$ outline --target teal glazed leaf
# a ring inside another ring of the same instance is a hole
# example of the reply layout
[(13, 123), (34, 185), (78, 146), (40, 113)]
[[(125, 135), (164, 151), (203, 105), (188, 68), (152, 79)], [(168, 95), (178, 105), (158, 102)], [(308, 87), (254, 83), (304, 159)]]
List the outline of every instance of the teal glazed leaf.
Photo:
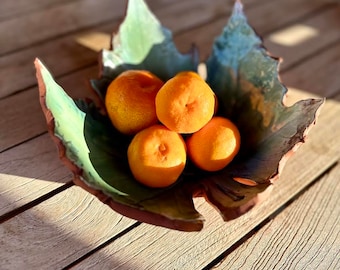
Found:
[[(309, 128), (315, 121), (318, 110), (323, 103), (324, 99), (312, 99), (300, 101), (290, 107), (284, 105), (283, 100), (287, 90), (280, 81), (278, 73), (279, 61), (268, 55), (260, 39), (249, 25), (243, 12), (241, 2), (237, 1), (230, 19), (220, 36), (216, 39), (210, 56), (206, 62), (207, 68), (207, 82), (215, 92), (219, 100), (219, 109), (217, 114), (231, 119), (238, 127), (241, 133), (241, 149), (233, 162), (221, 171), (210, 173), (197, 169), (188, 159), (186, 168), (176, 183), (168, 188), (160, 189), (149, 188), (140, 184), (133, 178), (128, 165), (126, 152), (131, 137), (123, 135), (116, 130), (103, 112), (103, 107), (97, 108), (92, 101), (72, 100), (54, 80), (47, 68), (37, 58), (35, 62), (39, 87), (41, 105), (46, 118), (48, 129), (59, 149), (60, 158), (74, 173), (74, 182), (96, 196), (114, 210), (126, 216), (143, 222), (183, 231), (197, 231), (203, 228), (203, 218), (194, 206), (193, 197), (198, 196), (204, 197), (218, 209), (224, 220), (234, 219), (247, 211), (270, 193), (273, 181), (279, 174), (289, 153), (295, 150), (303, 142)], [(170, 31), (164, 28), (142, 0), (129, 0), (126, 16), (112, 42), (112, 50), (102, 50), (101, 55), (99, 78), (91, 81), (92, 87), (103, 102), (108, 84), (124, 70), (135, 69), (142, 69), (151, 71), (165, 81), (182, 70), (197, 70), (199, 56), (195, 48), (188, 54), (179, 53), (174, 44)]]
[(212, 53), (207, 62), (207, 82), (213, 89), (221, 102), (219, 113), (224, 116), (231, 119), (240, 129), (242, 141), (240, 153), (232, 166), (228, 166), (221, 174), (243, 179), (247, 179), (259, 183), (267, 183), (274, 179), (278, 176), (278, 169), (283, 156), (304, 140), (305, 133), (310, 125), (314, 123), (317, 111), (324, 102), (324, 99), (313, 99), (301, 101), (291, 107), (287, 107), (282, 103), (287, 90), (279, 79), (278, 69), (279, 61), (268, 54), (260, 39), (249, 25), (242, 9), (242, 4), (238, 0), (235, 4), (232, 16), (222, 34), (215, 41)]
[(173, 41), (171, 31), (161, 25), (159, 21), (142, 0), (130, 0), (128, 3), (127, 12), (124, 20), (120, 26), (117, 34), (112, 37), (112, 50), (103, 50), (101, 54), (101, 77), (97, 80), (92, 80), (92, 86), (102, 98), (105, 96), (106, 90), (109, 83), (124, 70), (137, 69), (149, 70), (161, 79), (165, 81), (169, 79), (179, 72), (186, 70), (196, 71), (198, 64), (198, 53), (195, 47), (187, 54), (181, 54), (177, 49)]

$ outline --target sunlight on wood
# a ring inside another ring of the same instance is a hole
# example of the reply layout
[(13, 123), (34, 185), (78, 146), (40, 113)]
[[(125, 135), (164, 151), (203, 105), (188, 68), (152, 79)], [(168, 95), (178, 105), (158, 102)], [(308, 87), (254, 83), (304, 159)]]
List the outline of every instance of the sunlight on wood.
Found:
[(295, 25), (285, 28), (282, 30), (275, 32), (268, 37), (271, 41), (280, 45), (287, 46), (295, 46), (300, 44), (310, 39), (314, 38), (318, 36), (319, 32), (318, 30), (312, 27), (305, 25), (299, 24), (295, 24)]
[(45, 193), (55, 189), (63, 185), (63, 182), (56, 182), (48, 180), (45, 180), (28, 177), (0, 173), (0, 211), (0, 215), (12, 210), (25, 204), (45, 194)]
[(202, 64), (201, 62), (198, 66), (198, 70), (197, 71), (200, 76), (205, 80), (206, 80), (207, 76), (207, 69), (206, 64), (202, 62)]
[(110, 35), (106, 33), (98, 32), (90, 32), (76, 36), (76, 42), (83, 46), (96, 52), (98, 52), (102, 50), (103, 49), (110, 49), (111, 39), (111, 35)]
[[(6, 174), (0, 173), (0, 180), (1, 178), (0, 185), (0, 190), (10, 192), (13, 190), (16, 190), (21, 187), (24, 189), (25, 185), (29, 184), (31, 188), (32, 186), (33, 185), (39, 187), (41, 187), (42, 184), (46, 185), (48, 184), (52, 184), (56, 187), (58, 187), (64, 184), (63, 182), (57, 182), (46, 180), (34, 178), (15, 175)], [(0, 192), (2, 194), (4, 194), (4, 192)], [(15, 185), (13, 184), (15, 181)], [(26, 192), (27, 194), (27, 189)]]
[(322, 98), (321, 96), (308, 92), (304, 90), (299, 89), (292, 87), (288, 87), (288, 91), (287, 93), (284, 101), (285, 105), (290, 106), (296, 103), (297, 101), (312, 98)]

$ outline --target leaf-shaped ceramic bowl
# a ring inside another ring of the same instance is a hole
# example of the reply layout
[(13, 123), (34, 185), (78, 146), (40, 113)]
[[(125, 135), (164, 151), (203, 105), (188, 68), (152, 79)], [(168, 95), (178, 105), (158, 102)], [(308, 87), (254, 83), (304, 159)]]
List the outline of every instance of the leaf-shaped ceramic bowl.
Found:
[[(280, 82), (278, 74), (278, 61), (267, 54), (260, 39), (249, 25), (243, 12), (241, 2), (237, 1), (230, 19), (220, 36), (216, 39), (210, 56), (205, 63), (207, 68), (207, 82), (215, 92), (219, 100), (219, 114), (231, 119), (239, 128), (242, 140), (240, 152), (234, 161), (224, 169), (215, 173), (206, 173), (189, 164), (177, 182), (170, 187), (163, 189), (148, 188), (135, 181), (129, 169), (126, 154), (127, 147), (131, 138), (123, 135), (113, 128), (105, 113), (105, 108), (96, 106), (92, 103), (71, 99), (56, 82), (40, 60), (35, 60), (42, 107), (45, 114), (49, 130), (60, 150), (60, 157), (75, 174), (74, 182), (94, 194), (105, 203), (121, 214), (141, 221), (174, 229), (187, 231), (202, 230), (203, 218), (196, 210), (193, 201), (193, 196), (203, 196), (218, 209), (225, 220), (233, 219), (248, 210), (258, 201), (259, 195), (266, 190), (278, 176), (289, 153), (295, 150), (303, 142), (309, 127), (314, 124), (317, 112), (325, 100), (321, 99), (303, 100), (288, 108), (284, 105), (283, 100), (287, 90)], [(129, 0), (126, 16), (112, 42), (112, 50), (103, 50), (101, 54), (101, 74), (99, 78), (91, 81), (92, 87), (96, 92), (100, 100), (104, 98), (108, 84), (122, 71), (130, 69), (143, 69), (151, 71), (164, 80), (171, 78), (177, 73), (184, 70), (198, 71), (198, 52), (194, 47), (189, 54), (180, 54), (174, 45), (170, 31), (162, 26), (142, 0)]]

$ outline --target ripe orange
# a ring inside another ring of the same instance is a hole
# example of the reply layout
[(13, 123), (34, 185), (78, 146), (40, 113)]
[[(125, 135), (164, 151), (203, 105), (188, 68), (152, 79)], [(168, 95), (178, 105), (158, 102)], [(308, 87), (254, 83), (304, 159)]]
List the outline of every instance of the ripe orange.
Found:
[(214, 114), (215, 104), (215, 97), (214, 93), (209, 86), (196, 72), (181, 72), (166, 82), (159, 91), (156, 96), (156, 113), (161, 123), (162, 123), (171, 130), (180, 133), (193, 133), (197, 131), (207, 124)]
[(216, 116), (211, 119), (208, 124), (188, 138), (186, 143), (189, 157), (196, 166), (207, 171), (216, 171), (221, 169), (230, 163), (238, 152), (240, 147), (240, 134), (236, 126), (229, 120), (220, 116)]
[(155, 106), (155, 98), (158, 91), (164, 84), (160, 79), (150, 72), (142, 70), (129, 70), (122, 73), (112, 81), (107, 90), (105, 98), (105, 104), (109, 118), (114, 126), (121, 132), (125, 134), (134, 134), (141, 130), (158, 122)]
[(135, 135), (130, 144), (127, 152), (130, 169), (136, 180), (147, 186), (157, 188), (166, 187), (174, 183), (178, 178), (184, 169), (186, 162), (186, 146), (182, 137), (177, 133), (168, 129), (162, 125), (154, 125), (141, 131)]

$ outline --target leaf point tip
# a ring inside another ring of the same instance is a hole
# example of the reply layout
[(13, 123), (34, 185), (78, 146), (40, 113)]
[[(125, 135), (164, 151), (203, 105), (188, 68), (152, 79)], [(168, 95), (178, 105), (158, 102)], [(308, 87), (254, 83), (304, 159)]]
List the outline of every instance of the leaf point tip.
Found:
[(243, 5), (241, 1), (242, 0), (236, 0), (234, 6), (234, 12), (237, 13), (243, 13)]
[(34, 64), (37, 68), (37, 66), (42, 64), (39, 58), (37, 56), (34, 60)]

